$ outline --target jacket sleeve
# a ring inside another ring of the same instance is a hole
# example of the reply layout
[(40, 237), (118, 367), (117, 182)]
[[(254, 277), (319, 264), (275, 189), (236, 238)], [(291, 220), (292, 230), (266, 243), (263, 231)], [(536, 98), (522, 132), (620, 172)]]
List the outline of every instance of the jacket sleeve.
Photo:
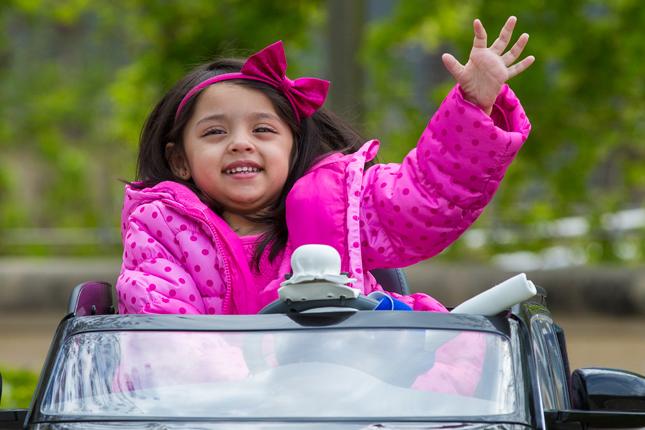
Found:
[(360, 221), (363, 265), (369, 270), (375, 268), (404, 267), (434, 256), (456, 240), (479, 216), (497, 189), (509, 165), (528, 136), (530, 124), (518, 100), (508, 86), (504, 86), (489, 117), (478, 107), (464, 99), (460, 89), (457, 85), (448, 95), (421, 135), (417, 146), (406, 156), (401, 164), (378, 164), (366, 170), (363, 181)]
[(486, 354), (486, 337), (483, 333), (471, 332), (463, 332), (436, 349), (435, 354), (435, 360), (432, 368), (417, 377), (412, 385), (412, 389), (462, 395), (470, 397), (474, 395), (483, 375), (483, 367)]
[[(123, 222), (123, 236), (124, 250), (121, 271), (116, 284), (120, 313), (189, 314), (205, 314), (204, 303), (195, 281), (181, 262), (185, 259), (180, 247), (178, 237), (179, 232), (174, 231), (165, 220), (180, 216), (159, 202), (150, 202), (138, 206)], [(184, 225), (191, 224), (187, 220)]]

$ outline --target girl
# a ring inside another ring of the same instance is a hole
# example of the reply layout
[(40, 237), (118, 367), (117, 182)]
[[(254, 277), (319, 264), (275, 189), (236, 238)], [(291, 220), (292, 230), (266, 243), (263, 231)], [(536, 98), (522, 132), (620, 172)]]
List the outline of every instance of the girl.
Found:
[[(369, 271), (376, 268), (401, 267), (432, 257), (458, 238), (477, 218), (494, 193), (507, 168), (529, 133), (530, 125), (517, 98), (504, 82), (527, 68), (535, 60), (530, 56), (513, 65), (528, 41), (526, 33), (504, 54), (517, 19), (510, 17), (493, 45), (487, 48), (486, 33), (479, 20), (474, 21), (475, 40), (466, 66), (444, 53), (443, 62), (457, 82), (420, 137), (418, 144), (400, 164), (372, 164), (379, 144), (375, 139), (363, 144), (359, 134), (323, 107), (328, 82), (311, 78), (290, 79), (285, 76), (286, 63), (281, 41), (269, 46), (245, 61), (221, 60), (195, 69), (166, 94), (147, 119), (141, 136), (137, 181), (126, 186), (122, 219), (123, 263), (117, 286), (120, 313), (251, 314), (277, 298), (277, 289), (290, 270), (290, 256), (302, 244), (319, 243), (333, 246), (342, 257), (342, 269), (358, 279), (354, 285), (366, 294), (381, 289)], [(392, 295), (416, 310), (446, 311), (440, 303), (425, 294)]]

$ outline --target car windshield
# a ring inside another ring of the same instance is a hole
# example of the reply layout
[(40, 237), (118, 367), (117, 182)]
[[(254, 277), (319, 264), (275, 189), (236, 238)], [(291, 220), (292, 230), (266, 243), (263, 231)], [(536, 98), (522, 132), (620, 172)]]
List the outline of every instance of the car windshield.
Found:
[(419, 329), (357, 329), (353, 328), (242, 332), (120, 331), (80, 333), (67, 339), (55, 364), (40, 410), (47, 415), (131, 417), (287, 418), (383, 418), (470, 417), (513, 413), (519, 406), (508, 338), (493, 333)]

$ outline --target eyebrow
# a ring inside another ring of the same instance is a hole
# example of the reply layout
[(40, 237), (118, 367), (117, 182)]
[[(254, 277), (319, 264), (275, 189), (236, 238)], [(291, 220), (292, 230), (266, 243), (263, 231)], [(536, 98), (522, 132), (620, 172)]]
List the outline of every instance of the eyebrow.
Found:
[[(276, 115), (271, 113), (265, 112), (254, 112), (248, 115), (248, 116), (255, 120), (264, 119), (268, 119), (279, 120), (280, 118)], [(225, 114), (212, 114), (198, 120), (194, 125), (198, 125), (204, 122), (211, 121), (216, 121), (226, 119), (227, 115)]]

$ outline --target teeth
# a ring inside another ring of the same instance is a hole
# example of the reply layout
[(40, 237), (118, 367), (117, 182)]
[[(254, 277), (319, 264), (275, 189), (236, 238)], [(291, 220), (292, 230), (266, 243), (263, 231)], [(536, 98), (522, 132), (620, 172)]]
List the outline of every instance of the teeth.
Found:
[(242, 167), (238, 167), (231, 169), (224, 170), (226, 174), (247, 173), (252, 173), (261, 171), (259, 170), (261, 169), (254, 167), (249, 167), (246, 166)]

